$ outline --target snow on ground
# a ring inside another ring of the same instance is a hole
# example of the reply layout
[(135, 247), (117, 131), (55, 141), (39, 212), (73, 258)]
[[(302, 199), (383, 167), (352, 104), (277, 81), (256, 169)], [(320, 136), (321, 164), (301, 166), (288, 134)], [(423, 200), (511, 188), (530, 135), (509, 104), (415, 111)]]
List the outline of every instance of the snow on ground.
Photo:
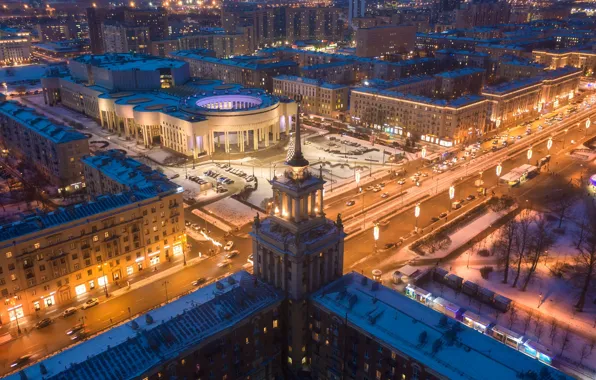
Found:
[(511, 211), (510, 209), (506, 211), (498, 212), (489, 211), (477, 218), (469, 221), (466, 225), (462, 226), (456, 231), (448, 236), (452, 240), (449, 245), (432, 253), (425, 254), (424, 259), (440, 259), (445, 257), (455, 250), (462, 246), (475, 236), (476, 236), (488, 228), (494, 223)]
[[(588, 374), (587, 378), (596, 378), (596, 346), (590, 354), (590, 347), (594, 342), (594, 338), (590, 339), (584, 336), (580, 336), (570, 331), (568, 337), (568, 341), (563, 348), (567, 325), (576, 326), (576, 320), (556, 318), (557, 324), (553, 329), (553, 319), (551, 313), (545, 313), (545, 304), (537, 310), (538, 298), (528, 297), (532, 306), (527, 308), (523, 307), (515, 307), (515, 312), (502, 313), (484, 303), (436, 282), (422, 283), (421, 287), (429, 291), (435, 296), (439, 296), (465, 309), (485, 317), (504, 327), (530, 338), (549, 348), (553, 354), (562, 355), (562, 359), (568, 364), (579, 368), (580, 373)], [(497, 281), (491, 281), (491, 285), (501, 279), (495, 272), (488, 277)], [(485, 284), (475, 278), (463, 277), (484, 286)], [(461, 276), (466, 273), (457, 272), (454, 267), (454, 272)], [(479, 273), (477, 268), (469, 270)], [(499, 294), (509, 296), (504, 291)], [(582, 331), (592, 328), (587, 326)], [(497, 291), (502, 289), (492, 289)]]
[(240, 228), (246, 224), (252, 222), (257, 211), (246, 205), (230, 197), (212, 203), (204, 207), (205, 210), (215, 216), (225, 221), (226, 223), (234, 226)]

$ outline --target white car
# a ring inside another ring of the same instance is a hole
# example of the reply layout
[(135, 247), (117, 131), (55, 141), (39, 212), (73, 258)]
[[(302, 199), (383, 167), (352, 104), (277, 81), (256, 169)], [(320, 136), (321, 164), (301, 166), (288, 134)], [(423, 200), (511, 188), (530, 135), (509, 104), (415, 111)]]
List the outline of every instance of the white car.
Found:
[(85, 310), (86, 309), (95, 306), (99, 304), (99, 302), (98, 298), (92, 298), (88, 300), (81, 306), (81, 309)]
[(227, 251), (231, 250), (233, 248), (234, 244), (234, 242), (232, 241), (228, 241), (224, 247), (224, 250)]
[(406, 183), (405, 179), (400, 179), (398, 182), (399, 185), (404, 185)]
[(217, 267), (222, 268), (227, 266), (231, 264), (231, 260), (227, 259), (226, 259), (221, 262), (217, 264)]
[(65, 318), (77, 312), (77, 309), (74, 307), (69, 307), (63, 311), (62, 316)]

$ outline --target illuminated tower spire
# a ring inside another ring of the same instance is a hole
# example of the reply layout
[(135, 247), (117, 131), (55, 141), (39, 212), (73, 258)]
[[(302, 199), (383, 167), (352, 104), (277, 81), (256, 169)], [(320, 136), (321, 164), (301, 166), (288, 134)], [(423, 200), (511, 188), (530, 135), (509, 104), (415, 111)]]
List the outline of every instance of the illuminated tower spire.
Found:
[(309, 162), (304, 158), (301, 147), (301, 138), (300, 115), (300, 103), (298, 100), (297, 105), (297, 112), (296, 117), (294, 139), (293, 152), (289, 150), (287, 159), (285, 163), (289, 166), (295, 168), (304, 168), (308, 166)]

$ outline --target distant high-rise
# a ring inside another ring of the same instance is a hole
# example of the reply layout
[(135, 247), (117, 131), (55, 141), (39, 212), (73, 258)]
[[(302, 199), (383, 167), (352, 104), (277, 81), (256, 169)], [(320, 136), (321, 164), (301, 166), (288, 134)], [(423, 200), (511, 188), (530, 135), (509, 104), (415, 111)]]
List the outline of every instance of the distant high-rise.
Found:
[(352, 20), (353, 18), (364, 17), (366, 12), (366, 0), (348, 0), (349, 4), (348, 9), (348, 20), (350, 25), (352, 25)]
[[(169, 34), (168, 27), (168, 17), (167, 12), (164, 8), (152, 9), (136, 9), (124, 7), (112, 9), (93, 8), (87, 8), (87, 14), (89, 29), (91, 52), (95, 54), (101, 54), (105, 52), (147, 52), (149, 48), (148, 45), (149, 40), (158, 40), (166, 38)], [(148, 34), (148, 40), (143, 43), (141, 49), (123, 50), (115, 50), (110, 49), (115, 46), (125, 47), (130, 44), (126, 43), (126, 40), (136, 36), (140, 33), (139, 28), (146, 28), (142, 35)], [(105, 25), (108, 21), (110, 31), (110, 35), (114, 36), (115, 31), (121, 31), (121, 36), (115, 36), (123, 43), (113, 44), (115, 43), (106, 44)]]

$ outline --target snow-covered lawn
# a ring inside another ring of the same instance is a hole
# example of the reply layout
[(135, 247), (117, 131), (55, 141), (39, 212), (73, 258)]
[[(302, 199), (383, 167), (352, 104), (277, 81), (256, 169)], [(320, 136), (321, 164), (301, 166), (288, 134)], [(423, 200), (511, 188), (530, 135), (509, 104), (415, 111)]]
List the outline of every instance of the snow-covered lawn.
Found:
[(240, 228), (246, 224), (252, 222), (257, 211), (242, 203), (230, 197), (229, 197), (210, 204), (204, 207), (205, 210), (220, 219), (233, 226)]

